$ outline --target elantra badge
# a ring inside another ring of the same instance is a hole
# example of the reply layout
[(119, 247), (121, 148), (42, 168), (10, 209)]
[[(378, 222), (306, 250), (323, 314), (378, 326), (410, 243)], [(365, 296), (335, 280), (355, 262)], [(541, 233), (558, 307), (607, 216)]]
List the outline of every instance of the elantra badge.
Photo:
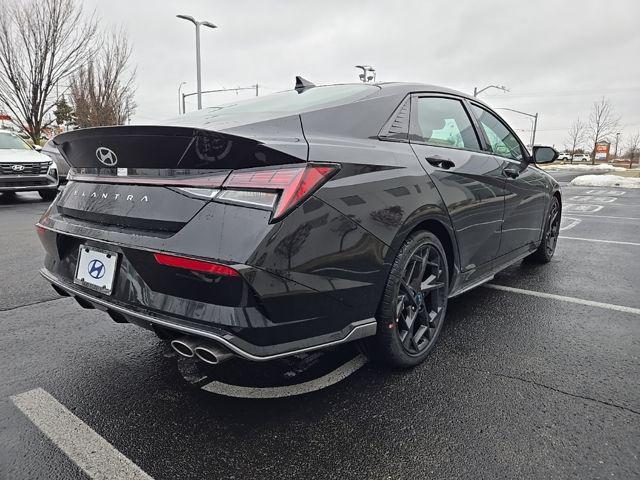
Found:
[(114, 151), (108, 148), (104, 147), (99, 147), (96, 151), (96, 156), (99, 161), (103, 164), (108, 167), (114, 167), (117, 163), (117, 157)]

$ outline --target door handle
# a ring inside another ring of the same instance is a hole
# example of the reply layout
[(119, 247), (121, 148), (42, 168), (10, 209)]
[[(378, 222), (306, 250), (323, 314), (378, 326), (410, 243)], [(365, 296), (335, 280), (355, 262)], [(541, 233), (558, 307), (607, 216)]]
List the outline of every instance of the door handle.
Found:
[(519, 168), (510, 166), (511, 167), (506, 167), (503, 171), (504, 175), (510, 178), (517, 178), (520, 174)]
[(425, 157), (426, 161), (433, 166), (445, 169), (449, 169), (450, 168), (455, 167), (455, 163), (452, 161), (444, 158), (430, 157)]

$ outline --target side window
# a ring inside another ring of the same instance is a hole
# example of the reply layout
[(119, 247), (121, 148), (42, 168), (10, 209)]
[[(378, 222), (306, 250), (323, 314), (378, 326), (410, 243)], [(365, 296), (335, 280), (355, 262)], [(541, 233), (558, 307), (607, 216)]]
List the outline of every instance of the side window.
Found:
[(484, 109), (472, 104), (473, 111), (483, 129), (493, 153), (497, 155), (521, 161), (524, 157), (522, 149), (518, 140), (496, 116)]
[(479, 144), (472, 124), (461, 102), (455, 99), (432, 97), (420, 97), (417, 103), (419, 132), (425, 142), (430, 145), (479, 150)]

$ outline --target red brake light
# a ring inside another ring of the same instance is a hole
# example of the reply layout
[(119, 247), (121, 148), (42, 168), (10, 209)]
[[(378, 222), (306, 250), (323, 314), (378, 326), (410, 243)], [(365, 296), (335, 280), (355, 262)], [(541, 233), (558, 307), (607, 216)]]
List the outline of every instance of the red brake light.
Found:
[(338, 165), (322, 165), (306, 164), (308, 165), (275, 169), (232, 172), (224, 183), (222, 188), (236, 188), (276, 190), (282, 191), (280, 197), (272, 218), (276, 219), (283, 216), (305, 200), (318, 188), (329, 179), (334, 172), (338, 170)]
[(159, 253), (154, 253), (155, 260), (162, 265), (196, 271), (215, 274), (225, 276), (239, 276), (239, 273), (234, 269), (225, 265), (212, 262), (198, 260)]

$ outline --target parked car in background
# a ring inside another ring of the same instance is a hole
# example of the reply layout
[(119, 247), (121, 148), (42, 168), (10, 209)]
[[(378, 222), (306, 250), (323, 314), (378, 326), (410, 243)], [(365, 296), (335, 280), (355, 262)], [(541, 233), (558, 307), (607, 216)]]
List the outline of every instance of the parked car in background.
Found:
[(69, 165), (53, 143), (52, 140), (48, 140), (42, 148), (41, 152), (46, 155), (53, 160), (56, 166), (58, 173), (59, 182), (62, 184), (66, 183), (68, 171), (69, 171)]
[(370, 355), (394, 366), (409, 367), (421, 363), (433, 348), (445, 318), (448, 300), (491, 279), (499, 271), (526, 257), (541, 263), (549, 262), (555, 249), (562, 214), (559, 183), (534, 164), (553, 162), (558, 154), (551, 147), (534, 146), (532, 156), (506, 122), (487, 105), (469, 95), (429, 85), (395, 83), (316, 86), (298, 78), (296, 89), (201, 111), (155, 125), (90, 128), (62, 133), (52, 140), (71, 166), (68, 185), (36, 225), (46, 255), (43, 275), (60, 294), (73, 296), (83, 307), (104, 310), (117, 322), (130, 322), (154, 331), (180, 354), (214, 364), (234, 356), (260, 362), (360, 339)]
[(572, 157), (570, 153), (566, 152), (562, 152), (564, 153), (559, 153), (558, 156), (557, 160), (560, 161), (570, 161)]
[(588, 162), (591, 160), (589, 155), (584, 153), (580, 154), (574, 154), (572, 158), (573, 162)]
[(56, 196), (59, 183), (56, 165), (49, 157), (40, 153), (33, 147), (28, 144), (17, 134), (5, 131), (0, 131), (0, 192), (37, 191), (43, 200), (52, 201)]

